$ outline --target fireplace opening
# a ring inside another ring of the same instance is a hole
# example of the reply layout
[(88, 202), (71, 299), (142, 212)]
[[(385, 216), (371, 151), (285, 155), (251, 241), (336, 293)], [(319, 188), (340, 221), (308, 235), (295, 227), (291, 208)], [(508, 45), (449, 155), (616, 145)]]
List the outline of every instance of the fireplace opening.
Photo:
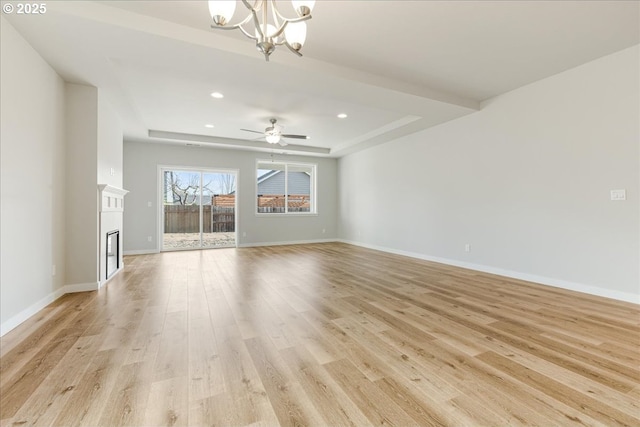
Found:
[(120, 257), (119, 254), (119, 230), (115, 230), (106, 233), (106, 279), (113, 275), (119, 268)]

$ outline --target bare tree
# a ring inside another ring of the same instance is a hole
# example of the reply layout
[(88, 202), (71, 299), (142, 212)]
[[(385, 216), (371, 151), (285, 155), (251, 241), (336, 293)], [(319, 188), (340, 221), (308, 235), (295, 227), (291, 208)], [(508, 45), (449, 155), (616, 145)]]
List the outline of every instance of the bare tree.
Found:
[(167, 171), (165, 174), (165, 180), (167, 187), (167, 194), (171, 193), (172, 197), (172, 202), (177, 202), (182, 205), (197, 203), (197, 195), (199, 194), (200, 186), (200, 180), (198, 175), (190, 174), (186, 183), (184, 177), (179, 174), (172, 171)]
[(223, 194), (230, 194), (236, 191), (235, 175), (231, 174), (216, 174), (216, 178), (218, 186), (221, 190)]
[[(199, 200), (199, 196), (210, 196), (220, 189), (223, 194), (229, 194), (235, 191), (235, 176), (230, 174), (216, 174), (200, 187), (200, 178), (199, 174), (189, 174), (172, 171), (165, 171), (165, 189), (167, 197), (166, 203), (176, 203), (183, 205), (198, 204)], [(213, 185), (215, 180), (217, 185)]]

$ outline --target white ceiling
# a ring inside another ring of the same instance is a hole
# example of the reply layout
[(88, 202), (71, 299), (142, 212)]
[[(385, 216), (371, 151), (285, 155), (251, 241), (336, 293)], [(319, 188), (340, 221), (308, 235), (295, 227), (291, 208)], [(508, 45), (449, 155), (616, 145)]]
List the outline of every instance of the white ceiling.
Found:
[[(126, 139), (160, 142), (194, 143), (244, 149), (270, 150), (274, 147), (239, 128), (263, 130), (274, 116), (286, 133), (311, 135), (311, 140), (290, 140), (290, 145), (276, 150), (337, 157), (472, 113), (480, 108), (481, 101), (636, 44), (640, 43), (640, 2), (627, 1), (340, 1), (318, 1), (308, 24), (308, 38), (301, 59), (280, 46), (267, 63), (250, 41), (237, 32), (211, 30), (207, 1), (48, 1), (46, 14), (39, 16), (4, 15), (66, 81), (98, 86), (123, 118)], [(209, 96), (212, 91), (222, 92), (226, 97), (220, 101)], [(341, 111), (350, 115), (346, 120), (335, 118)], [(288, 1), (280, 0), (284, 10), (289, 11)]]

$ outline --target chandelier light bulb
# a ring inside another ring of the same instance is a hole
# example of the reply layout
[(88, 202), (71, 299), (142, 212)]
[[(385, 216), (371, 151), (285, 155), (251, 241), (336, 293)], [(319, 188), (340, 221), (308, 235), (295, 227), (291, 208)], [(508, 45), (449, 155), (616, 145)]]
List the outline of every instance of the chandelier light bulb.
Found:
[(231, 19), (235, 11), (236, 5), (236, 0), (209, 0), (208, 3), (211, 16), (215, 24), (219, 26), (223, 26), (227, 24)]
[(315, 0), (292, 0), (292, 4), (295, 10), (300, 17), (306, 16), (310, 14), (315, 4)]
[(291, 47), (297, 51), (299, 51), (305, 43), (307, 30), (305, 22), (298, 22), (294, 23), (288, 23), (284, 30), (285, 38)]

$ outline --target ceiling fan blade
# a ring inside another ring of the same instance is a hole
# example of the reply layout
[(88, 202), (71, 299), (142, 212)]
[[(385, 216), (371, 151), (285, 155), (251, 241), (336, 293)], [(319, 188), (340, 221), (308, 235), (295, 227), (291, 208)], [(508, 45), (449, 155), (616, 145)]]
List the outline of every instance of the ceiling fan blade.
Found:
[(301, 139), (310, 139), (310, 137), (305, 135), (286, 134), (282, 134), (281, 136), (286, 138)]
[(252, 132), (253, 133), (264, 134), (264, 132), (262, 131), (257, 131), (246, 129), (239, 129), (242, 131)]
[(277, 143), (281, 146), (287, 146), (288, 144), (282, 140), (281, 140)]

